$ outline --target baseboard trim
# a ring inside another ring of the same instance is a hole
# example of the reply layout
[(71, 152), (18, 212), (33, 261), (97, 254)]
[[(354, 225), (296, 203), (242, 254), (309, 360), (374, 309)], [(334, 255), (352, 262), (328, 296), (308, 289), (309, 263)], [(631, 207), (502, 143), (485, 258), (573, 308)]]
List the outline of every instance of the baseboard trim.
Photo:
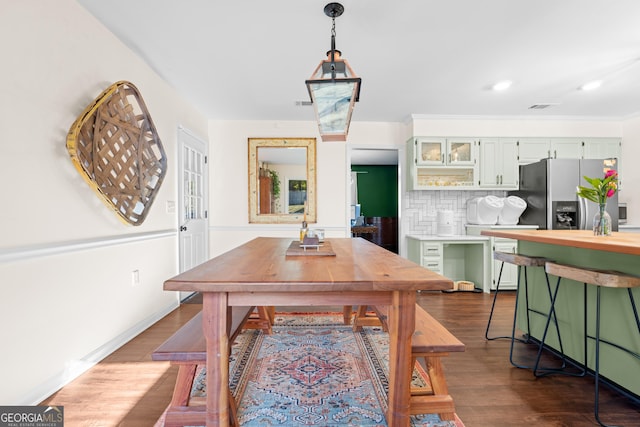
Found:
[(176, 301), (164, 307), (152, 315), (141, 321), (95, 350), (78, 360), (73, 360), (66, 363), (65, 369), (39, 385), (36, 389), (24, 396), (14, 404), (24, 406), (37, 405), (72, 381), (76, 379), (95, 365), (154, 324), (178, 307), (179, 303), (176, 297)]

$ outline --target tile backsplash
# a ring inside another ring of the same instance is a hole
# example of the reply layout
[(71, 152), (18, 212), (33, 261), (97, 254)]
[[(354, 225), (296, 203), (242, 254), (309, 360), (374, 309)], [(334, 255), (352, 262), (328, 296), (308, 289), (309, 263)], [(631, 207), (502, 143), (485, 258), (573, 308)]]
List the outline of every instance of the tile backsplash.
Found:
[(477, 197), (492, 195), (499, 197), (506, 197), (506, 191), (462, 191), (432, 190), (423, 190), (421, 191), (410, 191), (405, 193), (405, 203), (403, 211), (403, 223), (406, 234), (433, 235), (437, 235), (437, 210), (449, 210), (453, 211), (454, 221), (454, 233), (462, 235), (465, 234), (466, 215), (467, 201)]

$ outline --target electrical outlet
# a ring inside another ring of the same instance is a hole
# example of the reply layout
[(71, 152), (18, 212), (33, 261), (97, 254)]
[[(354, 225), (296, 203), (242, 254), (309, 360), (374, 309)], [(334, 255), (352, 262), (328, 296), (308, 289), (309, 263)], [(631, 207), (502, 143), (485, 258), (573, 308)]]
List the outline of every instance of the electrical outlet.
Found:
[(139, 271), (138, 269), (132, 271), (132, 286), (137, 286), (140, 284)]

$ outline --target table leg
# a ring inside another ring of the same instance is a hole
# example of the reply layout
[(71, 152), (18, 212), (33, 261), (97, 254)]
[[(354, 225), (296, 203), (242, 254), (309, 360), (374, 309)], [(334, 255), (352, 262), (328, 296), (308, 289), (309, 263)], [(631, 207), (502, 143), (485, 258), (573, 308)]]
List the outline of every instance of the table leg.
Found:
[(394, 291), (392, 297), (392, 303), (389, 309), (389, 385), (387, 421), (389, 427), (406, 427), (410, 425), (410, 388), (412, 371), (411, 338), (415, 329), (415, 311), (416, 295), (415, 291)]
[(203, 328), (206, 344), (207, 355), (206, 362), (206, 427), (216, 426), (225, 427), (229, 426), (229, 395), (228, 391), (229, 375), (229, 340), (228, 336), (227, 293), (203, 292)]

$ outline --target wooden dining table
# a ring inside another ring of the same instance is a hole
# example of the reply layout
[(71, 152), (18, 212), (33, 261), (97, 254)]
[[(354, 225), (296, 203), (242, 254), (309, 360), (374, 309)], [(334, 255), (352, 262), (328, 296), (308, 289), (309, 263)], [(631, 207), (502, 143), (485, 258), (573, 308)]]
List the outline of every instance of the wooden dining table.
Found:
[(411, 337), (415, 329), (416, 290), (452, 290), (453, 281), (360, 238), (343, 238), (327, 239), (317, 252), (291, 254), (290, 247), (295, 244), (292, 239), (259, 237), (164, 282), (164, 289), (170, 291), (198, 291), (203, 295), (203, 330), (206, 340), (206, 426), (228, 426), (230, 421), (228, 385), (229, 375), (229, 306), (313, 306), (382, 305), (389, 306), (389, 382), (387, 422), (390, 427), (410, 425), (411, 341)]

